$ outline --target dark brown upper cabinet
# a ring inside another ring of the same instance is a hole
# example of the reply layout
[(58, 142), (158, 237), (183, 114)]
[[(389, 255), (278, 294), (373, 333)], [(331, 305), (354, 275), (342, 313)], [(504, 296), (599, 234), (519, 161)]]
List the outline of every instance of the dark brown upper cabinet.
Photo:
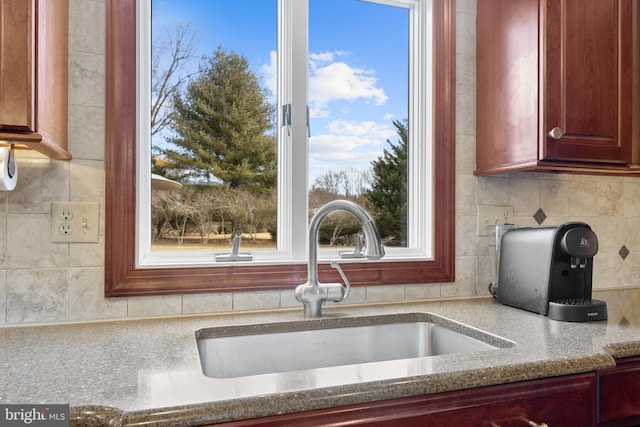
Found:
[(639, 42), (640, 0), (478, 0), (477, 25), (477, 80), (476, 175), (489, 175), (502, 172), (523, 171), (559, 171), (604, 174), (638, 174), (640, 155), (640, 91)]
[(68, 51), (69, 11), (68, 0), (0, 0), (0, 145), (14, 144), (36, 150), (54, 159), (71, 159), (68, 149)]

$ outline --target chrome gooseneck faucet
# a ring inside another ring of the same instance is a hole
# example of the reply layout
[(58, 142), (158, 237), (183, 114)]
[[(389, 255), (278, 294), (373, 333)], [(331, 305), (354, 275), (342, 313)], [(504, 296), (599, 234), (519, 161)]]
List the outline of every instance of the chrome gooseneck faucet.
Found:
[(318, 243), (318, 232), (321, 221), (330, 213), (337, 210), (343, 210), (352, 214), (361, 222), (366, 241), (366, 248), (364, 256), (368, 259), (375, 260), (382, 258), (385, 252), (379, 233), (372, 219), (364, 209), (355, 203), (345, 200), (335, 200), (319, 208), (311, 220), (309, 227), (309, 243), (308, 276), (307, 282), (296, 287), (295, 292), (296, 299), (304, 305), (305, 315), (320, 317), (322, 305), (327, 301), (340, 302), (348, 296), (350, 288), (349, 282), (337, 262), (332, 262), (331, 267), (336, 268), (345, 282), (346, 287), (339, 283), (320, 284), (318, 280), (317, 249)]

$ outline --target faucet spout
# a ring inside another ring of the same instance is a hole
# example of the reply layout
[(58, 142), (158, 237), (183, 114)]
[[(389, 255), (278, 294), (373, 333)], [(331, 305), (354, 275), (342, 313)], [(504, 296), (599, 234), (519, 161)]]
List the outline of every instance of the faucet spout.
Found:
[(317, 259), (319, 226), (322, 221), (329, 213), (339, 210), (347, 211), (356, 217), (362, 226), (366, 241), (366, 247), (364, 255), (367, 259), (376, 260), (382, 258), (385, 253), (383, 244), (378, 231), (370, 215), (360, 206), (355, 203), (345, 200), (336, 200), (326, 204), (317, 210), (309, 225), (309, 243), (308, 276), (307, 282), (296, 287), (295, 292), (296, 299), (304, 305), (306, 315), (317, 317), (321, 316), (322, 305), (327, 301), (340, 302), (346, 297), (346, 288), (339, 283), (320, 284), (318, 278), (318, 268)]

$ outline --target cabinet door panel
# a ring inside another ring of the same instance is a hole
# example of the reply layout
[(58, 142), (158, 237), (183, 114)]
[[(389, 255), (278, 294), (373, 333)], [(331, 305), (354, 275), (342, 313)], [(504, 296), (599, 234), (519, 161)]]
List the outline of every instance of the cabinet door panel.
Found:
[[(609, 370), (599, 372), (599, 388), (600, 422), (619, 421), (616, 425), (637, 425), (636, 423), (640, 418), (640, 358), (631, 358), (627, 359), (622, 359), (617, 361), (617, 367)], [(634, 418), (628, 423), (621, 422), (624, 419), (629, 419)]]
[(477, 49), (476, 136), (476, 168), (484, 172), (496, 173), (513, 166), (535, 163), (538, 157), (538, 127), (539, 96), (538, 77), (539, 45), (539, 5), (538, 0), (505, 1), (501, 0), (482, 0), (482, 7), (478, 9), (477, 26)]
[(33, 112), (34, 98), (34, 93), (32, 89), (34, 82), (34, 56), (32, 46), (35, 34), (33, 23), (34, 4), (32, 0), (0, 0), (0, 130), (34, 131), (34, 116)]
[[(632, 103), (633, 78), (632, 73), (632, 0), (547, 0), (543, 19), (545, 23), (542, 37), (545, 49), (543, 65), (543, 83), (544, 91), (541, 160), (585, 161), (619, 163), (631, 163)], [(557, 139), (548, 134), (556, 126), (562, 135)]]
[(527, 425), (527, 421), (546, 423), (550, 426), (595, 426), (596, 412), (595, 374), (580, 375), (539, 380), (506, 385), (495, 386), (386, 401), (315, 410), (306, 412), (225, 423), (220, 425), (230, 427), (239, 426), (282, 427), (295, 426), (314, 427), (365, 426), (388, 427), (449, 427), (479, 427), (483, 426), (520, 427)]

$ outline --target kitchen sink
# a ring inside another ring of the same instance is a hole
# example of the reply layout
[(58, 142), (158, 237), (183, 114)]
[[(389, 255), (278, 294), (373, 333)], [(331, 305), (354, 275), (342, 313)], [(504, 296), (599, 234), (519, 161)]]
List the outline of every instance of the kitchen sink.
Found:
[(512, 342), (440, 316), (429, 313), (412, 313), (406, 314), (348, 318), (325, 318), (318, 320), (201, 329), (195, 332), (203, 374), (213, 378), (227, 378), (377, 362), (492, 350), (513, 346)]

